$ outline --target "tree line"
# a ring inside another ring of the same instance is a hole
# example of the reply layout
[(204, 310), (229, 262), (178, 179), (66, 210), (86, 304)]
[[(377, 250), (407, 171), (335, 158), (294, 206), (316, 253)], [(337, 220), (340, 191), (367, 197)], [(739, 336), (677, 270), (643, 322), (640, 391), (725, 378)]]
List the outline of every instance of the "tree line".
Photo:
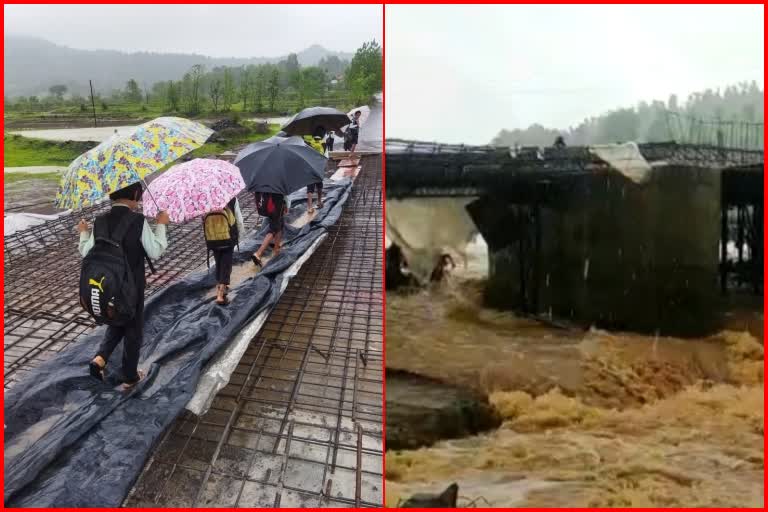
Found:
[[(732, 145), (738, 145), (740, 136), (751, 147), (762, 147), (762, 126), (764, 115), (764, 91), (753, 81), (728, 86), (723, 89), (708, 89), (690, 94), (682, 103), (674, 93), (666, 100), (643, 101), (634, 107), (617, 109), (598, 116), (586, 119), (576, 126), (565, 129), (554, 129), (534, 124), (525, 129), (503, 130), (492, 140), (491, 144), (501, 146), (549, 146), (561, 135), (567, 144), (574, 146), (628, 141), (645, 142), (660, 142), (674, 140), (686, 142), (715, 143), (718, 137), (733, 138)], [(747, 133), (733, 133), (737, 130)]]
[[(201, 64), (196, 64), (178, 80), (162, 81), (150, 85), (140, 84), (134, 79), (129, 79), (123, 89), (106, 94), (94, 93), (93, 103), (101, 113), (117, 107), (146, 111), (151, 110), (191, 115), (237, 111), (260, 113), (273, 113), (294, 111), (318, 103), (334, 106), (351, 106), (367, 103), (374, 94), (382, 89), (382, 54), (381, 47), (375, 40), (362, 44), (350, 62), (334, 56), (325, 57), (315, 66), (300, 66), (297, 54), (290, 54), (286, 59), (275, 64), (265, 64), (234, 67), (221, 66), (208, 70)], [(67, 95), (67, 86), (58, 84), (50, 87), (48, 96), (40, 97), (34, 96), (5, 99), (6, 111), (29, 112), (48, 111), (61, 107), (69, 107), (90, 113), (93, 99), (76, 94)]]

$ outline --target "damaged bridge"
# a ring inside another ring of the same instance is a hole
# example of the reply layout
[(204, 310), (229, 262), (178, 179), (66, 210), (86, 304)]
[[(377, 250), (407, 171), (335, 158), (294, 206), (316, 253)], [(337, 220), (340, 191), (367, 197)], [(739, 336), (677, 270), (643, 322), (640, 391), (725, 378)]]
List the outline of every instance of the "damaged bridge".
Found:
[[(490, 306), (520, 310), (527, 313), (570, 319), (577, 323), (668, 334), (695, 335), (718, 328), (724, 297), (738, 293), (761, 297), (763, 282), (763, 151), (676, 143), (623, 144), (581, 147), (523, 148), (514, 152), (507, 148), (436, 144), (396, 140), (387, 140), (387, 198), (393, 206), (403, 203), (437, 204), (451, 197), (463, 211), (438, 215), (429, 230), (438, 233), (452, 228), (439, 222), (441, 218), (464, 215), (464, 230), (477, 229), (487, 243), (489, 255), (486, 300)], [(400, 228), (407, 219), (396, 219), (387, 208), (387, 234), (394, 243), (403, 242)], [(447, 247), (412, 249), (413, 258), (435, 255)]]

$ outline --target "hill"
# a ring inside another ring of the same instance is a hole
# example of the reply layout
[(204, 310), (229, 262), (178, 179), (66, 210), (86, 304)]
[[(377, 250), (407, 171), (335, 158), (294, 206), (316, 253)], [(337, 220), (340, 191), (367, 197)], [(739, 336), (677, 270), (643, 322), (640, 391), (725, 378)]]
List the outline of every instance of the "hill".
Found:
[[(193, 54), (158, 53), (142, 52), (127, 53), (113, 50), (84, 50), (65, 47), (37, 37), (6, 35), (4, 41), (5, 96), (9, 97), (47, 94), (50, 86), (57, 84), (65, 84), (70, 92), (84, 95), (88, 94), (88, 79), (92, 80), (99, 93), (107, 93), (112, 90), (124, 88), (127, 81), (132, 78), (140, 84), (150, 86), (156, 82), (164, 80), (177, 80), (195, 64), (202, 64), (208, 69), (223, 66), (255, 65), (280, 62), (288, 57), (216, 58)], [(297, 53), (298, 63), (303, 66), (317, 65), (321, 59), (334, 56), (344, 60), (351, 60), (353, 53), (330, 51), (319, 45), (313, 45)]]

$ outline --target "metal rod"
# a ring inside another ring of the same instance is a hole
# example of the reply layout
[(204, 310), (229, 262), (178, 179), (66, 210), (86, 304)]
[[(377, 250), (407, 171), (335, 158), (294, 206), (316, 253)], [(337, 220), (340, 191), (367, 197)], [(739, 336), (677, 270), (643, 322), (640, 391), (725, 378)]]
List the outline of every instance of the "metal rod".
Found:
[(98, 126), (97, 125), (97, 121), (95, 107), (95, 101), (92, 83), (92, 80), (89, 80), (90, 89), (92, 104), (92, 108), (94, 123), (94, 127)]

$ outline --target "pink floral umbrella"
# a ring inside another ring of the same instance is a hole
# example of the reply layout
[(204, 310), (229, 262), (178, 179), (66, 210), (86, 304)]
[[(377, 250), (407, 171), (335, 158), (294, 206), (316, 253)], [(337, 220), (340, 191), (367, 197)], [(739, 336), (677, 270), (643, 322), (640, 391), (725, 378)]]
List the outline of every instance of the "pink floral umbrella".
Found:
[(174, 166), (151, 182), (148, 187), (148, 191), (155, 201), (144, 201), (144, 214), (149, 217), (157, 216), (158, 209), (168, 212), (171, 222), (182, 223), (210, 212), (224, 208), (230, 200), (246, 187), (238, 167), (225, 161), (210, 159), (195, 159), (190, 161)]

